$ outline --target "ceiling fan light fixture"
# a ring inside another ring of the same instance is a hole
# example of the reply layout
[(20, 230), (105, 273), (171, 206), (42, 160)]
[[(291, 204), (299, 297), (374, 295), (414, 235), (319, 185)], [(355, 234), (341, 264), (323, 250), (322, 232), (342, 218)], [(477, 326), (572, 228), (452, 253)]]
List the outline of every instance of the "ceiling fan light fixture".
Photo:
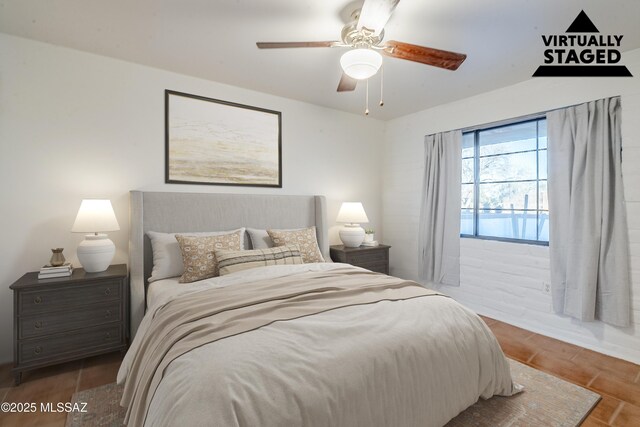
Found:
[(376, 74), (382, 64), (382, 56), (377, 52), (368, 48), (357, 48), (348, 51), (341, 56), (340, 63), (344, 73), (353, 78), (358, 80), (367, 79)]

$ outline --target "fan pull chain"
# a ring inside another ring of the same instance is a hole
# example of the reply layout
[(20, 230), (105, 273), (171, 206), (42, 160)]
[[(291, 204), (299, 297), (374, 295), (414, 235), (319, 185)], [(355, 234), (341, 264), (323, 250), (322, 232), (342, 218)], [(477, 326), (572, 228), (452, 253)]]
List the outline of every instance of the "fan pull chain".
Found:
[(382, 65), (380, 69), (381, 76), (380, 79), (380, 100), (379, 105), (380, 107), (384, 106), (383, 95), (383, 90), (384, 70), (384, 66)]
[(368, 116), (369, 114), (369, 107), (368, 109), (369, 101), (369, 79), (367, 79), (366, 82), (366, 103), (365, 116)]

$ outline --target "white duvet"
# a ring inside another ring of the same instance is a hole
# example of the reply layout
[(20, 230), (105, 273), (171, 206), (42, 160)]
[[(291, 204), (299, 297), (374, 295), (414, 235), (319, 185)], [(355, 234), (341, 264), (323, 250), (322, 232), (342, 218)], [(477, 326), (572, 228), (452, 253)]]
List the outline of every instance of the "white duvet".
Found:
[[(151, 403), (145, 425), (152, 426), (398, 426), (441, 426), (480, 398), (488, 398), (496, 394), (511, 395), (520, 390), (512, 382), (508, 365), (494, 336), (479, 317), (451, 299), (443, 296), (432, 296), (398, 301), (384, 301), (373, 304), (346, 307), (292, 320), (276, 322), (268, 326), (208, 344), (184, 354), (169, 365)], [(327, 270), (346, 266), (332, 263), (265, 267), (189, 284), (155, 283), (150, 291), (150, 306), (118, 374), (119, 384), (126, 379), (129, 365), (156, 310), (171, 299), (183, 294), (217, 287), (248, 286), (255, 280), (315, 270)]]

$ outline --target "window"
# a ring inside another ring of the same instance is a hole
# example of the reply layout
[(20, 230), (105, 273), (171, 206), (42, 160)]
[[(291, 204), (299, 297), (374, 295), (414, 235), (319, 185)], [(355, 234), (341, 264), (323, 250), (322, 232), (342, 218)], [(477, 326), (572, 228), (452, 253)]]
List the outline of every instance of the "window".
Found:
[(461, 228), (460, 232), (462, 236), (547, 244), (549, 239), (547, 184), (547, 144), (546, 117), (511, 124), (476, 130), (463, 133), (462, 154), (462, 173)]

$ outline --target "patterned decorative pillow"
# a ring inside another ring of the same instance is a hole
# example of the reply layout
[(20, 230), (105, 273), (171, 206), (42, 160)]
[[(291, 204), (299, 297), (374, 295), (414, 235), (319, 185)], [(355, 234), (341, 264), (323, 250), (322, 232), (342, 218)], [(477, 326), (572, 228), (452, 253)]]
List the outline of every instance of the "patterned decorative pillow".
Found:
[[(214, 232), (191, 232), (167, 233), (148, 231), (147, 234), (150, 240), (153, 254), (153, 267), (151, 275), (148, 280), (150, 283), (154, 281), (170, 277), (174, 277), (181, 276), (184, 272), (184, 268), (181, 250), (175, 236), (177, 234), (193, 236), (214, 236), (234, 233), (239, 231), (244, 232), (244, 227), (239, 229)], [(244, 249), (244, 240), (243, 238), (241, 248)]]
[(209, 278), (214, 277), (219, 275), (217, 264), (214, 252), (216, 250), (241, 250), (243, 235), (243, 231), (239, 231), (228, 234), (215, 236), (190, 236), (178, 234), (175, 236), (181, 249), (184, 267), (184, 272), (179, 280), (180, 283), (188, 283)]
[(316, 226), (295, 230), (267, 230), (267, 232), (276, 247), (287, 245), (296, 245), (299, 247), (304, 263), (325, 262), (318, 245), (316, 235)]
[(263, 266), (278, 265), (304, 264), (301, 255), (298, 245), (285, 245), (285, 246), (263, 249), (233, 251), (223, 250), (215, 250), (215, 257), (218, 264), (219, 272), (220, 276), (236, 272)]

